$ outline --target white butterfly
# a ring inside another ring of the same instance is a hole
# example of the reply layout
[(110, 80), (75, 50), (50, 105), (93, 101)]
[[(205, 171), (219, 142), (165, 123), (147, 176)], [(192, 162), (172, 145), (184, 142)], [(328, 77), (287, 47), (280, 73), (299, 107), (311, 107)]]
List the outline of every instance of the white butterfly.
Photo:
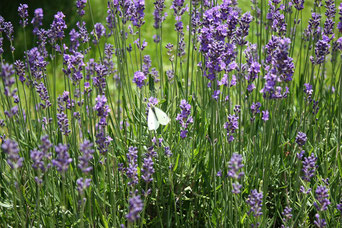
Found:
[(157, 130), (160, 124), (163, 125), (167, 125), (170, 121), (170, 119), (165, 112), (164, 112), (160, 109), (156, 107), (154, 107), (154, 112), (151, 107), (150, 109), (149, 107), (148, 118), (148, 129), (151, 130)]

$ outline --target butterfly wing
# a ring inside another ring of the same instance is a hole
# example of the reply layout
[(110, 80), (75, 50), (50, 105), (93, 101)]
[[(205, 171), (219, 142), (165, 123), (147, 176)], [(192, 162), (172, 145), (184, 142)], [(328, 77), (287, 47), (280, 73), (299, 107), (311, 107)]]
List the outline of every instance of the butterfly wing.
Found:
[(165, 112), (164, 112), (160, 109), (156, 107), (155, 108), (155, 112), (158, 122), (163, 125), (167, 125), (170, 121), (170, 119)]
[(148, 117), (148, 129), (151, 130), (157, 130), (159, 126), (159, 123), (154, 113), (151, 108), (149, 108)]

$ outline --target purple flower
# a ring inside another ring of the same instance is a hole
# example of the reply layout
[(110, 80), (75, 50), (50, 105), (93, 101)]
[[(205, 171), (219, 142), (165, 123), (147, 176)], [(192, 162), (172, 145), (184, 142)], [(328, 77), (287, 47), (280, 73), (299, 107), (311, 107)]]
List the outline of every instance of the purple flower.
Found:
[(139, 194), (138, 196), (134, 196), (129, 199), (129, 212), (126, 216), (127, 219), (131, 222), (133, 222), (137, 221), (140, 217), (139, 213), (143, 210), (143, 206), (144, 206), (140, 196)]
[(21, 18), (20, 23), (23, 27), (27, 27), (26, 26), (28, 23), (28, 5), (26, 4), (20, 4), (18, 8), (18, 13), (20, 17)]
[(147, 45), (148, 43), (147, 44), (146, 40), (143, 40), (141, 44), (140, 39), (139, 37), (138, 39), (133, 42), (137, 45), (137, 46), (139, 50), (143, 51)]
[(232, 142), (234, 139), (233, 133), (237, 130), (239, 126), (239, 122), (238, 121), (239, 117), (235, 115), (229, 115), (228, 118), (228, 123), (227, 121), (224, 125), (224, 129), (228, 130), (227, 131), (228, 142)]
[(325, 219), (320, 219), (320, 218), (319, 214), (317, 214), (315, 215), (315, 219), (314, 223), (317, 227), (322, 228), (322, 227), (326, 227), (327, 224), (326, 223)]
[(167, 157), (171, 157), (172, 155), (172, 151), (171, 153), (170, 147), (164, 147), (164, 152)]
[(151, 66), (151, 59), (149, 55), (145, 55), (143, 61), (142, 69), (144, 74), (147, 75), (148, 75), (150, 70), (149, 70)]
[(50, 148), (53, 146), (50, 141), (48, 136), (47, 135), (42, 137), (41, 142), (39, 149), (37, 149), (31, 150), (30, 155), (31, 158), (33, 162), (32, 168), (39, 169), (43, 172), (44, 172), (52, 165), (48, 162), (50, 161), (52, 157), (52, 153), (51, 152), (49, 153)]
[(130, 12), (132, 24), (138, 28), (139, 28), (145, 23), (144, 19), (145, 13), (144, 14), (145, 6), (145, 0), (133, 0), (133, 4), (131, 8), (130, 6)]
[(92, 179), (85, 178), (87, 179), (82, 178), (78, 178), (80, 179), (77, 179), (76, 183), (77, 185), (77, 189), (80, 194), (82, 194), (84, 191), (85, 190), (90, 186), (91, 180)]
[(153, 150), (148, 150), (148, 151), (145, 155), (145, 157), (143, 161), (143, 166), (141, 170), (142, 173), (141, 178), (147, 183), (151, 182), (153, 179), (153, 177), (152, 177), (155, 171), (153, 165), (154, 165), (153, 158), (153, 153), (150, 153), (154, 150), (152, 149)]
[(342, 201), (341, 199), (340, 204), (337, 204), (337, 208), (340, 212), (342, 216)]
[(94, 144), (87, 140), (86, 140), (81, 144), (80, 145), (80, 151), (82, 154), (83, 155), (78, 157), (79, 161), (78, 167), (85, 173), (89, 173), (93, 168), (89, 163), (90, 161), (93, 157), (94, 149), (92, 149), (93, 145)]
[(128, 166), (126, 169), (126, 173), (127, 177), (131, 179), (128, 185), (134, 185), (138, 184), (138, 172), (137, 174), (138, 168), (137, 161), (138, 155), (138, 151), (136, 147), (129, 147), (127, 155), (126, 154), (128, 161)]
[(55, 166), (59, 172), (63, 173), (68, 170), (69, 166), (69, 165), (72, 161), (72, 157), (71, 159), (68, 152), (68, 146), (62, 144), (58, 144), (58, 146), (55, 146), (55, 150), (57, 155), (56, 159), (53, 159), (52, 162), (53, 166)]
[(251, 121), (254, 121), (255, 119), (256, 114), (260, 113), (260, 111), (261, 103), (259, 102), (255, 103), (252, 103), (251, 107), (250, 108), (252, 114)]
[(286, 206), (283, 212), (282, 213), (283, 218), (282, 220), (284, 224), (282, 227), (286, 228), (285, 227), (284, 225), (288, 225), (287, 224), (291, 219), (293, 215), (292, 212), (292, 208), (291, 208), (287, 206)]
[(252, 214), (255, 216), (253, 217), (258, 217), (262, 215), (263, 214), (261, 210), (262, 210), (262, 206), (263, 194), (261, 191), (260, 193), (255, 189), (253, 190), (252, 190), (246, 201), (246, 203), (250, 206), (250, 210), (248, 211), (248, 215)]
[(301, 160), (302, 160), (303, 157), (305, 152), (303, 149), (301, 152), (296, 154), (298, 159)]
[(35, 85), (36, 89), (36, 90), (38, 94), (41, 99), (42, 103), (40, 103), (40, 106), (44, 109), (50, 107), (51, 105), (49, 98), (49, 96), (48, 91), (43, 82), (42, 82), (39, 84), (35, 82), (33, 84)]
[(269, 120), (269, 111), (267, 110), (263, 111), (262, 110), (263, 117), (262, 115), (262, 120), (265, 122)]
[(58, 39), (63, 39), (64, 37), (64, 31), (67, 27), (67, 26), (64, 20), (65, 15), (61, 12), (57, 12), (57, 13), (54, 17), (54, 19), (52, 23), (50, 28), (50, 32), (49, 36), (52, 40), (52, 42), (54, 42)]
[(188, 131), (187, 129), (189, 125), (189, 124), (193, 123), (193, 118), (194, 117), (190, 116), (191, 112), (191, 106), (185, 99), (181, 100), (180, 109), (181, 107), (181, 113), (178, 114), (176, 118), (176, 119), (179, 123), (181, 126), (181, 130), (180, 135), (182, 139), (186, 138), (187, 136)]
[(66, 136), (68, 136), (71, 131), (69, 128), (69, 122), (67, 116), (64, 112), (60, 112), (62, 113), (57, 113), (57, 119), (58, 127), (62, 134)]
[(154, 5), (155, 9), (153, 14), (154, 18), (154, 27), (155, 29), (159, 29), (160, 28), (162, 23), (165, 19), (167, 15), (167, 13), (163, 14), (165, 15), (162, 14), (165, 7), (165, 0), (156, 0), (154, 3)]
[(90, 33), (94, 36), (94, 41), (93, 39), (94, 44), (98, 44), (98, 42), (102, 36), (104, 36), (106, 31), (105, 27), (100, 23), (96, 23), (94, 26), (94, 30)]
[(144, 73), (140, 71), (138, 71), (134, 73), (133, 83), (135, 83), (141, 90), (142, 86), (146, 83), (144, 82), (146, 79), (146, 77)]
[(329, 197), (328, 188), (327, 188), (324, 186), (318, 186), (315, 192), (316, 194), (316, 199), (318, 202), (317, 204), (315, 201), (314, 205), (318, 211), (326, 211), (331, 203), (329, 200)]
[(244, 172), (243, 171), (239, 172), (244, 166), (242, 163), (242, 157), (241, 155), (237, 153), (233, 153), (233, 154), (228, 164), (228, 170), (229, 168), (228, 175), (228, 176), (232, 178), (237, 180), (244, 176)]
[(85, 10), (84, 9), (87, 2), (87, 0), (76, 0), (77, 13), (82, 17), (85, 13)]
[(19, 77), (19, 79), (22, 83), (25, 82), (26, 78), (25, 77), (25, 67), (24, 63), (20, 60), (16, 60), (14, 64), (15, 66), (16, 73)]
[(34, 12), (34, 16), (32, 20), (31, 19), (31, 23), (33, 26), (34, 27), (33, 32), (34, 35), (38, 35), (39, 26), (40, 27), (42, 26), (43, 16), (43, 9), (41, 8), (36, 8)]
[(311, 62), (316, 65), (324, 63), (327, 55), (331, 52), (329, 51), (330, 47), (330, 44), (329, 44), (333, 37), (331, 38), (325, 35), (323, 35), (322, 39), (317, 41), (315, 47), (315, 57), (311, 56), (310, 57)]
[(315, 176), (316, 166), (317, 157), (312, 153), (310, 157), (305, 157), (303, 161), (302, 160), (303, 167), (302, 172), (303, 170), (304, 176), (301, 178), (305, 181), (310, 182), (311, 178)]
[(12, 169), (16, 169), (20, 168), (23, 164), (24, 158), (20, 157), (19, 154), (19, 148), (18, 144), (15, 140), (7, 139), (3, 142), (3, 143), (1, 147), (4, 153), (7, 154), (7, 162), (10, 166)]
[(97, 113), (97, 117), (98, 115), (100, 118), (99, 125), (107, 125), (106, 118), (108, 115), (110, 111), (109, 107), (110, 106), (106, 105), (107, 101), (107, 99), (105, 95), (100, 96), (99, 94), (98, 97), (96, 99), (96, 103), (94, 107), (94, 109)]
[(304, 146), (307, 140), (307, 138), (306, 134), (302, 132), (298, 132), (297, 136), (296, 137), (296, 142), (299, 146), (303, 147), (301, 146)]

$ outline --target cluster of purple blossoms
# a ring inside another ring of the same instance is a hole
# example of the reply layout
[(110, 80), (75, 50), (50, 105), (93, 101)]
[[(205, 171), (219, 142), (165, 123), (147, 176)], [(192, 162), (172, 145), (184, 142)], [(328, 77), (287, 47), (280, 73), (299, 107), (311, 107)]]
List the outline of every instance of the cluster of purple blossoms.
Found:
[(342, 32), (342, 3), (340, 3), (339, 8), (339, 16), (340, 14), (339, 19), (340, 20), (337, 26), (338, 29), (341, 34)]
[(145, 23), (144, 19), (145, 13), (144, 14), (145, 6), (145, 0), (133, 0), (133, 3), (129, 9), (129, 14), (131, 18), (130, 19), (132, 22), (133, 26), (135, 26), (138, 28), (139, 28)]
[(211, 86), (211, 82), (216, 80), (217, 74), (223, 71), (227, 73), (235, 69), (237, 65), (235, 64), (236, 54), (236, 47), (234, 43), (226, 43), (225, 39), (231, 40), (238, 23), (239, 23), (239, 12), (228, 4), (222, 4), (222, 5), (214, 7), (204, 12), (202, 25), (204, 26), (200, 30), (199, 38), (200, 46), (200, 50), (205, 59), (205, 63), (202, 67), (202, 63), (199, 64), (205, 75), (210, 81), (208, 86)]
[(147, 43), (145, 39), (141, 42), (140, 38), (137, 38), (134, 42), (137, 46), (137, 48), (141, 51), (143, 51), (146, 47), (148, 43)]
[(323, 35), (321, 40), (317, 41), (315, 47), (315, 57), (311, 56), (310, 57), (310, 62), (311, 60), (312, 64), (316, 64), (316, 65), (324, 63), (327, 55), (331, 52), (329, 51), (330, 47), (330, 41), (333, 39), (325, 35)]
[(51, 39), (51, 43), (55, 43), (58, 39), (63, 39), (64, 37), (64, 30), (68, 29), (67, 28), (67, 26), (64, 20), (65, 15), (61, 12), (57, 12), (57, 13), (54, 17), (54, 19), (51, 25), (50, 29), (49, 38)]
[(304, 0), (293, 0), (294, 7), (299, 11), (303, 9), (304, 9)]
[(34, 16), (32, 20), (31, 19), (31, 23), (33, 26), (34, 27), (33, 32), (34, 35), (37, 35), (40, 27), (42, 26), (43, 16), (44, 16), (43, 13), (43, 9), (41, 8), (36, 8), (34, 12)]
[(77, 186), (77, 189), (80, 194), (81, 194), (89, 187), (91, 183), (91, 179), (89, 178), (78, 178), (76, 182)]
[(307, 140), (307, 138), (306, 134), (302, 132), (298, 132), (297, 136), (296, 137), (296, 142), (299, 146), (303, 147), (305, 144)]
[(7, 154), (7, 162), (10, 166), (12, 169), (16, 169), (20, 168), (23, 164), (24, 158), (20, 157), (19, 154), (19, 148), (18, 144), (15, 140), (7, 139), (2, 143), (2, 145), (1, 147), (4, 153)]
[(282, 211), (283, 220), (282, 218), (283, 223), (281, 227), (282, 228), (289, 228), (289, 226), (285, 226), (289, 223), (289, 220), (291, 220), (293, 216), (292, 212), (292, 208), (291, 208), (287, 206), (286, 206), (283, 212)]
[(144, 81), (146, 80), (146, 77), (144, 73), (140, 71), (138, 71), (134, 73), (133, 83), (134, 83), (141, 89), (145, 83)]
[(294, 73), (294, 66), (293, 59), (289, 55), (289, 49), (291, 41), (287, 38), (283, 38), (272, 36), (272, 37), (266, 46), (266, 50), (267, 54), (266, 59), (266, 64), (265, 69), (267, 73), (264, 78), (266, 79), (264, 87), (261, 91), (265, 98), (276, 99), (288, 97), (289, 89), (286, 85), (284, 90), (286, 91), (282, 92), (283, 88), (276, 83), (283, 82), (288, 82), (292, 81), (292, 77)]
[(250, 24), (253, 20), (253, 18), (250, 13), (251, 12), (245, 12), (241, 17), (239, 21), (239, 27), (237, 27), (234, 38), (235, 43), (239, 45), (244, 45), (248, 42), (244, 39), (248, 36)]
[(46, 73), (46, 67), (48, 64), (48, 63), (37, 47), (34, 47), (26, 52), (26, 53), (28, 60), (29, 68), (32, 75), (36, 80), (39, 80), (45, 77)]
[[(48, 135), (44, 136), (43, 136), (41, 140), (41, 144), (38, 149), (31, 150), (30, 155), (30, 157), (33, 162), (33, 163), (32, 167), (43, 172), (43, 173), (47, 171), (46, 170), (50, 168), (51, 166), (50, 160), (52, 159), (52, 153), (50, 152), (49, 151), (52, 146), (53, 146), (49, 139)], [(35, 179), (38, 184), (42, 184), (42, 180), (41, 177), (36, 176)]]
[(185, 100), (181, 100), (180, 109), (181, 107), (181, 113), (178, 114), (176, 118), (176, 119), (181, 125), (181, 130), (180, 135), (183, 139), (187, 137), (188, 130), (187, 129), (189, 125), (189, 124), (193, 123), (193, 118), (194, 117), (190, 116), (191, 112), (191, 105)]
[(165, 5), (165, 0), (156, 0), (154, 3), (154, 5), (155, 9), (153, 14), (154, 16), (154, 27), (155, 29), (159, 29), (160, 28), (162, 23), (165, 19), (167, 15), (165, 12), (163, 16), (163, 10), (164, 10), (166, 6)]
[(326, 5), (326, 13), (325, 11), (326, 18), (326, 22), (325, 20), (323, 34), (328, 35), (326, 36), (334, 34), (334, 30), (336, 9), (335, 5), (335, 1), (333, 0), (327, 0), (325, 1)]
[(142, 71), (145, 75), (149, 75), (151, 66), (152, 65), (150, 56), (149, 55), (145, 55), (143, 59)]
[(48, 92), (48, 91), (43, 82), (42, 81), (39, 85), (38, 83), (34, 81), (33, 83), (35, 86), (36, 90), (38, 94), (41, 99), (40, 107), (44, 108), (43, 109), (47, 108), (51, 106), (51, 103), (49, 99), (50, 98)]
[(278, 4), (281, 2), (277, 0), (271, 0), (273, 1), (269, 1), (269, 11), (266, 16), (266, 19), (269, 20), (270, 24), (269, 25), (273, 31), (277, 33), (280, 36), (284, 36), (286, 32), (287, 26), (287, 25), (285, 21), (285, 16), (279, 12), (285, 8), (285, 6), (281, 4), (278, 8), (277, 5)]
[(248, 82), (247, 92), (251, 92), (255, 89), (255, 85), (253, 83), (258, 76), (260, 72), (260, 68), (261, 66), (258, 62), (257, 45), (248, 43), (247, 47), (244, 52), (246, 58), (246, 62), (248, 62), (242, 66), (242, 70), (248, 69), (247, 70), (248, 72), (247, 73), (245, 77), (245, 78)]
[(114, 61), (113, 63), (112, 58), (114, 50), (114, 46), (110, 44), (106, 43), (104, 49), (104, 53), (103, 64), (106, 68), (107, 70), (107, 74), (109, 75), (113, 73), (114, 73)]
[(304, 36), (306, 39), (307, 40), (311, 39), (312, 36), (317, 37), (319, 33), (320, 35), (321, 30), (320, 25), (321, 19), (321, 15), (317, 13), (313, 13), (312, 12), (311, 17), (308, 22), (308, 26), (304, 31)]
[(310, 182), (311, 178), (315, 176), (316, 169), (317, 167), (316, 163), (317, 159), (313, 153), (312, 152), (311, 156), (307, 157), (306, 156), (302, 162), (303, 166), (302, 170), (304, 174), (305, 175), (301, 178), (305, 181)]
[(138, 168), (137, 161), (138, 155), (138, 151), (136, 147), (129, 147), (127, 155), (126, 154), (128, 161), (128, 166), (126, 169), (126, 174), (130, 181), (128, 184), (129, 185), (134, 185), (138, 184), (138, 172), (137, 174)]
[(136, 195), (138, 196), (132, 196), (129, 200), (129, 212), (126, 216), (126, 217), (130, 222), (134, 222), (138, 220), (140, 217), (139, 213), (143, 210), (143, 201), (141, 199), (140, 195)]
[(327, 223), (326, 223), (325, 219), (321, 219), (319, 214), (317, 214), (319, 213), (315, 214), (315, 219), (314, 224), (319, 228), (321, 228), (326, 227)]
[(236, 115), (230, 115), (232, 114), (228, 115), (228, 123), (227, 121), (224, 125), (224, 130), (225, 128), (227, 132), (228, 142), (232, 142), (234, 140), (234, 136), (233, 135), (235, 132), (239, 127), (239, 123), (238, 121), (239, 117)]
[(3, 48), (3, 37), (0, 37), (0, 57), (2, 55), (4, 51)]
[(78, 12), (79, 16), (82, 16), (80, 17), (84, 16), (85, 12), (84, 8), (85, 8), (87, 1), (88, 0), (76, 0), (77, 14)]
[(96, 23), (94, 26), (94, 28), (92, 32), (91, 33), (94, 37), (93, 43), (96, 45), (99, 41), (101, 37), (105, 36), (106, 32), (106, 30), (104, 26), (100, 23)]
[(329, 195), (328, 191), (330, 190), (324, 186), (318, 186), (316, 189), (315, 194), (316, 192), (316, 199), (318, 202), (319, 203), (315, 202), (314, 205), (316, 207), (317, 211), (326, 211), (331, 203), (329, 200)]
[(110, 111), (109, 107), (110, 106), (106, 105), (107, 101), (107, 99), (105, 95), (98, 95), (98, 97), (96, 99), (96, 103), (94, 107), (94, 109), (97, 113), (97, 116), (100, 118), (99, 125), (107, 125), (107, 123), (106, 119)]
[(149, 148), (147, 153), (145, 153), (145, 157), (143, 160), (143, 166), (141, 170), (142, 173), (141, 178), (147, 183), (153, 181), (153, 177), (152, 177), (155, 171), (153, 166), (154, 164), (153, 160), (154, 154), (155, 152), (153, 151), (154, 147), (153, 146)]
[(87, 140), (86, 140), (81, 144), (80, 145), (80, 150), (82, 154), (83, 155), (78, 157), (79, 161), (78, 167), (82, 170), (83, 173), (89, 173), (93, 168), (89, 163), (90, 161), (93, 157), (94, 149), (92, 149), (93, 145), (94, 144)]
[(83, 71), (85, 65), (83, 61), (84, 57), (80, 52), (75, 52), (71, 54), (64, 54), (63, 57), (63, 64), (67, 67), (63, 69), (63, 71), (66, 76), (70, 77), (70, 78), (74, 85), (78, 85), (81, 80), (83, 77), (82, 71)]
[(20, 81), (23, 83), (26, 81), (25, 74), (25, 63), (24, 65), (23, 61), (19, 60), (16, 60), (14, 64), (15, 65), (15, 69), (16, 73), (18, 76)]
[(55, 150), (57, 155), (56, 159), (53, 159), (52, 162), (53, 166), (55, 166), (59, 172), (64, 173), (68, 170), (69, 166), (73, 159), (71, 158), (68, 152), (68, 146), (61, 144), (57, 144), (59, 145), (55, 146)]
[(227, 176), (233, 178), (235, 181), (236, 182), (232, 184), (233, 188), (232, 193), (234, 194), (238, 194), (242, 191), (240, 190), (242, 186), (238, 181), (240, 179), (244, 176), (244, 172), (243, 171), (239, 171), (245, 166), (242, 163), (242, 157), (240, 154), (234, 153), (233, 154), (228, 164), (228, 172)]
[(342, 201), (341, 199), (340, 204), (337, 204), (337, 208), (340, 212), (342, 216)]
[(28, 5), (26, 4), (20, 4), (18, 8), (18, 13), (21, 19), (20, 22), (21, 26), (25, 28), (28, 23)]
[(154, 97), (151, 96), (148, 100), (146, 111), (146, 117), (148, 114), (149, 108), (151, 108), (157, 105), (158, 103), (158, 99)]
[(2, 16), (0, 16), (0, 32), (4, 32), (6, 36), (10, 42), (10, 46), (12, 53), (13, 53), (15, 49), (13, 45), (14, 37), (14, 30), (13, 26), (11, 22), (6, 22)]
[(57, 121), (58, 127), (62, 134), (66, 136), (68, 136), (70, 134), (71, 130), (69, 128), (69, 121), (67, 115), (63, 112), (59, 113), (57, 113)]
[(15, 83), (15, 79), (13, 76), (15, 72), (13, 65), (6, 63), (2, 63), (1, 66), (1, 71), (0, 75), (3, 81), (4, 85), (4, 95), (7, 97), (12, 97), (16, 96), (17, 90), (18, 89), (14, 89), (12, 90), (11, 88), (14, 84)]
[(260, 111), (261, 103), (259, 102), (255, 103), (252, 103), (251, 107), (250, 108), (252, 116), (250, 119), (252, 123), (254, 121), (257, 114), (261, 112)]
[[(262, 192), (258, 192), (255, 188), (254, 190), (252, 190), (246, 201), (246, 203), (250, 206), (250, 210), (248, 211), (248, 215), (253, 214), (253, 216), (257, 218), (263, 214), (262, 211), (262, 206), (263, 194)], [(256, 224), (257, 227), (260, 224)]]

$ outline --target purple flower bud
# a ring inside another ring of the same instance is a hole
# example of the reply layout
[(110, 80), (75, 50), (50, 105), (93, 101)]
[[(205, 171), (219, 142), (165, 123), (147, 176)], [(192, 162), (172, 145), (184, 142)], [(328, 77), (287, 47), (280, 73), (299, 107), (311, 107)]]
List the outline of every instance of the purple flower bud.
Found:
[(133, 83), (135, 83), (141, 90), (142, 86), (146, 83), (144, 82), (146, 79), (146, 77), (144, 73), (140, 71), (138, 71), (134, 73)]
[(263, 214), (261, 210), (262, 210), (262, 206), (263, 194), (261, 191), (260, 193), (255, 189), (253, 190), (252, 190), (246, 201), (246, 203), (250, 206), (250, 210), (248, 212), (249, 215), (252, 214), (255, 216), (253, 217), (258, 217), (262, 215)]
[(85, 10), (84, 9), (87, 2), (87, 0), (76, 0), (77, 13), (82, 17), (85, 13)]
[(296, 137), (296, 142), (299, 146), (303, 147), (305, 144), (307, 140), (307, 138), (306, 134), (302, 132), (298, 132), (297, 136)]
[(329, 197), (328, 188), (327, 188), (324, 186), (318, 186), (315, 192), (316, 194), (316, 198), (318, 202), (317, 204), (315, 201), (314, 205), (318, 211), (326, 211), (331, 203), (329, 200)]
[(242, 163), (242, 157), (241, 155), (237, 153), (233, 153), (233, 154), (228, 164), (228, 176), (232, 178), (237, 180), (244, 176), (244, 172), (243, 171), (239, 172), (244, 166)]
[(187, 129), (189, 125), (189, 124), (193, 123), (193, 118), (194, 117), (190, 116), (191, 112), (191, 106), (185, 99), (181, 100), (180, 109), (181, 107), (181, 113), (178, 114), (176, 118), (176, 119), (179, 123), (181, 126), (181, 131), (180, 135), (183, 139), (187, 137), (187, 133), (188, 133)]
[(34, 12), (34, 16), (32, 20), (31, 19), (31, 24), (32, 24), (34, 28), (33, 30), (33, 34), (38, 35), (39, 27), (43, 26), (42, 25), (43, 17), (43, 9), (41, 8), (36, 8)]
[(83, 155), (78, 157), (79, 161), (78, 167), (85, 173), (89, 173), (93, 168), (91, 167), (89, 163), (90, 161), (93, 157), (94, 149), (92, 149), (93, 145), (94, 144), (87, 140), (86, 140), (81, 144), (80, 145), (80, 151), (82, 154)]
[(8, 139), (4, 141), (1, 147), (4, 153), (7, 154), (7, 161), (10, 166), (12, 169), (16, 169), (20, 168), (23, 164), (24, 158), (21, 158), (19, 155), (19, 147), (17, 142), (13, 140), (9, 139)]
[(305, 157), (303, 161), (302, 160), (303, 167), (302, 172), (303, 170), (304, 176), (301, 178), (305, 181), (310, 182), (311, 178), (315, 176), (315, 172), (317, 167), (316, 165), (317, 157), (312, 153), (310, 157)]
[(27, 27), (26, 26), (28, 23), (28, 5), (26, 4), (20, 4), (18, 8), (18, 13), (20, 17), (21, 18), (20, 23), (23, 27)]
[(140, 195), (136, 196), (134, 196), (129, 199), (129, 212), (126, 216), (126, 217), (130, 222), (134, 222), (138, 220), (140, 217), (139, 213), (143, 210), (143, 203), (141, 199)]
[(235, 132), (239, 127), (239, 123), (238, 121), (239, 117), (235, 115), (229, 115), (228, 118), (228, 123), (227, 121), (224, 125), (224, 129), (228, 130), (227, 131), (228, 142), (232, 142), (234, 140), (234, 136), (233, 135)]
[(72, 161), (72, 157), (71, 159), (68, 152), (68, 146), (62, 144), (58, 144), (58, 146), (55, 146), (55, 150), (57, 155), (56, 159), (53, 159), (52, 162), (53, 166), (55, 166), (59, 172), (63, 173), (68, 170), (69, 166), (69, 165)]
[(85, 178), (87, 179), (82, 178), (78, 178), (80, 179), (77, 179), (76, 183), (77, 185), (77, 189), (80, 194), (81, 194), (90, 186), (91, 180), (92, 179)]

